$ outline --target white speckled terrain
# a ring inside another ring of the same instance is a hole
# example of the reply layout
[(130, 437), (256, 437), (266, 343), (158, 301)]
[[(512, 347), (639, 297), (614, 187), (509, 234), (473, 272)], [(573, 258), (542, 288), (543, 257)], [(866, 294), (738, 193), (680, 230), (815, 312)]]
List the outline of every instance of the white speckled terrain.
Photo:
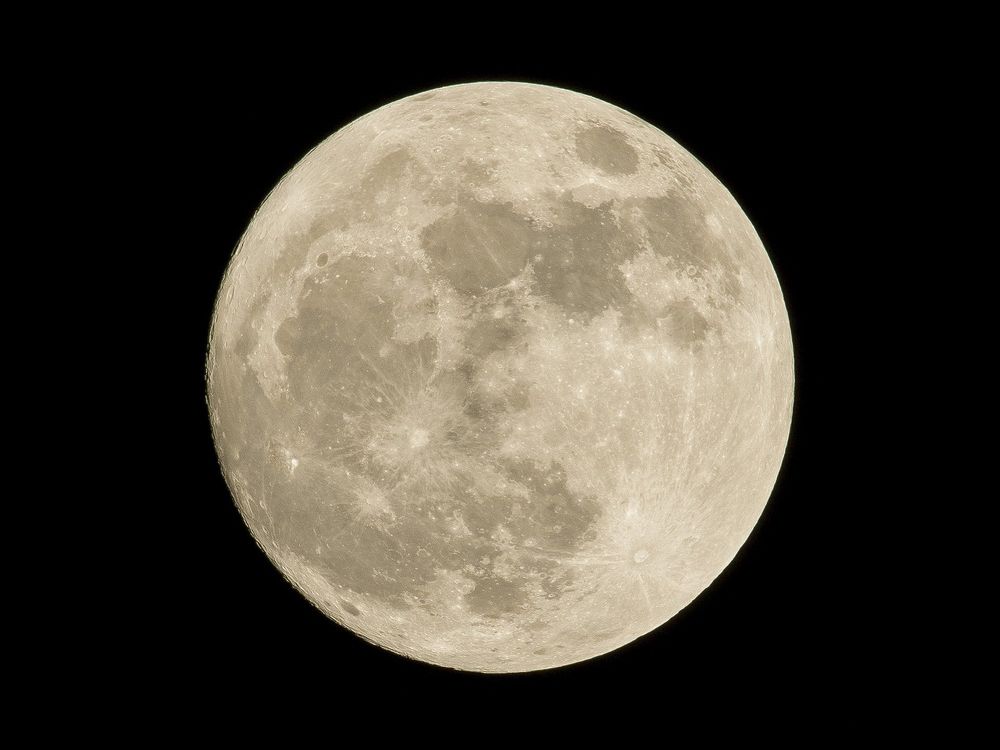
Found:
[(789, 324), (772, 266), (750, 223), (721, 183), (668, 136), (619, 108), (573, 92), (529, 84), (485, 83), (444, 88), (403, 99), (361, 118), (321, 143), (282, 180), (256, 214), (229, 266), (215, 310), (208, 367), (211, 418), (222, 467), (243, 517), (263, 549), (297, 587), (330, 617), (374, 643), (410, 657), (462, 669), (502, 672), (544, 669), (611, 651), (660, 625), (692, 600), (730, 562), (758, 519), (774, 484), (788, 436), (793, 392), (793, 364)]

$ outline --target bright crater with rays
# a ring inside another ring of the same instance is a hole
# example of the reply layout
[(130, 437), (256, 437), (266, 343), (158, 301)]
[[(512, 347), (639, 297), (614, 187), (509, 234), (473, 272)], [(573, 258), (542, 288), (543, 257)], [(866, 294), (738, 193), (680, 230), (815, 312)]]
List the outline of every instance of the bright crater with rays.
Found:
[(407, 656), (460, 669), (500, 672), (537, 670), (576, 662), (614, 649), (661, 625), (705, 589), (733, 558), (761, 514), (779, 470), (790, 425), (793, 385), (791, 336), (781, 292), (763, 245), (730, 193), (697, 161), (664, 133), (617, 107), (574, 92), (530, 84), (484, 83), (442, 88), (397, 101), (358, 119), (320, 144), (286, 175), (254, 216), (228, 268), (217, 302), (207, 363), (209, 407), (220, 463), (240, 511), (260, 546), (293, 584), (328, 616), (375, 644)]

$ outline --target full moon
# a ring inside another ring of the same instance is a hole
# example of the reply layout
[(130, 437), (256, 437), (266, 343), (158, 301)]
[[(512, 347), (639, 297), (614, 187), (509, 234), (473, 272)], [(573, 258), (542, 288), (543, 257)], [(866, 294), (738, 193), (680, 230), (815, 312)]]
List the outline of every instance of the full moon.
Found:
[(779, 471), (789, 431), (793, 396), (793, 355), (789, 322), (775, 272), (755, 229), (729, 192), (702, 164), (663, 132), (617, 106), (568, 90), (523, 83), (480, 83), (444, 87), (393, 102), (353, 122), (320, 143), (279, 182), (255, 214), (230, 261), (214, 310), (207, 365), (209, 413), (222, 470), (240, 512), (258, 544), (291, 583), (328, 617), (379, 647), (432, 664), (483, 672), (518, 672), (558, 667), (609, 652), (658, 627), (695, 599), (732, 560), (762, 513)]

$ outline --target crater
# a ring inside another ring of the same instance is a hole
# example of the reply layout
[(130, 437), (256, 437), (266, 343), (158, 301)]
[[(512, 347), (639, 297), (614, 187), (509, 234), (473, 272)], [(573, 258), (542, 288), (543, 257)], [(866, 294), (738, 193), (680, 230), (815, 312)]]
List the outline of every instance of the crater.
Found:
[(639, 160), (636, 150), (631, 146), (623, 133), (605, 125), (592, 127), (577, 133), (575, 140), (577, 156), (585, 163), (594, 166), (608, 174), (619, 175), (633, 174), (637, 171)]
[(341, 600), (340, 603), (342, 609), (349, 614), (353, 616), (361, 616), (361, 611), (357, 607), (347, 601)]
[(386, 412), (374, 414), (362, 431), (358, 442), (381, 474), (394, 476), (402, 487), (421, 492), (449, 487), (458, 479), (457, 464), (463, 451), (475, 444), (475, 437), (468, 434), (471, 427), (463, 410), (467, 394), (467, 383), (461, 374), (445, 373), (421, 388), (400, 390), (393, 398), (394, 402)]

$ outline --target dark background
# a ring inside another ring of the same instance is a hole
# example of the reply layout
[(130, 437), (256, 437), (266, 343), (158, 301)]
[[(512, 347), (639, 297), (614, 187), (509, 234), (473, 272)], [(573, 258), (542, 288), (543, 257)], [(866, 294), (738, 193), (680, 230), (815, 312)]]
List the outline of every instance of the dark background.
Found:
[[(152, 492), (166, 503), (157, 514), (157, 547), (148, 554), (164, 572), (148, 615), (135, 610), (119, 625), (129, 636), (143, 686), (181, 683), (184, 699), (210, 701), (229, 695), (264, 695), (270, 702), (297, 695), (336, 702), (338, 714), (370, 700), (440, 708), (440, 719), (515, 704), (541, 717), (584, 712), (589, 702), (622, 703), (679, 722), (704, 722), (726, 707), (754, 707), (762, 717), (834, 713), (841, 726), (855, 726), (876, 707), (891, 636), (881, 628), (879, 613), (892, 576), (873, 570), (867, 554), (868, 523), (883, 496), (870, 465), (881, 427), (863, 414), (883, 386), (878, 369), (864, 363), (875, 347), (867, 337), (873, 315), (866, 302), (873, 282), (857, 256), (877, 219), (868, 191), (888, 177), (869, 155), (863, 181), (857, 165), (888, 139), (875, 107), (893, 94), (878, 73), (862, 73), (803, 46), (764, 63), (751, 54), (728, 61), (725, 74), (697, 59), (677, 60), (665, 50), (621, 55), (615, 65), (587, 54), (557, 63), (550, 57), (480, 55), (490, 61), (412, 57), (386, 68), (367, 67), (351, 57), (249, 61), (236, 56), (223, 64), (183, 59), (156, 72), (155, 92), (134, 116), (151, 129), (145, 145), (160, 195), (142, 219), (159, 228), (170, 262), (154, 292), (159, 315), (169, 328), (170, 360), (156, 365), (169, 381), (157, 399), (166, 443)], [(797, 381), (791, 438), (775, 490), (758, 525), (734, 562), (685, 610), (640, 640), (602, 657), (547, 672), (500, 676), (463, 673), (411, 661), (369, 645), (323, 616), (289, 585), (254, 544), (230, 498), (215, 458), (204, 397), (204, 361), (214, 297), (229, 258), (252, 214), (274, 184), (316, 143), (362, 114), (401, 97), (438, 86), (476, 80), (530, 81), (573, 89), (614, 103), (664, 130), (705, 164), (731, 191), (763, 238), (784, 292), (794, 337)]]

